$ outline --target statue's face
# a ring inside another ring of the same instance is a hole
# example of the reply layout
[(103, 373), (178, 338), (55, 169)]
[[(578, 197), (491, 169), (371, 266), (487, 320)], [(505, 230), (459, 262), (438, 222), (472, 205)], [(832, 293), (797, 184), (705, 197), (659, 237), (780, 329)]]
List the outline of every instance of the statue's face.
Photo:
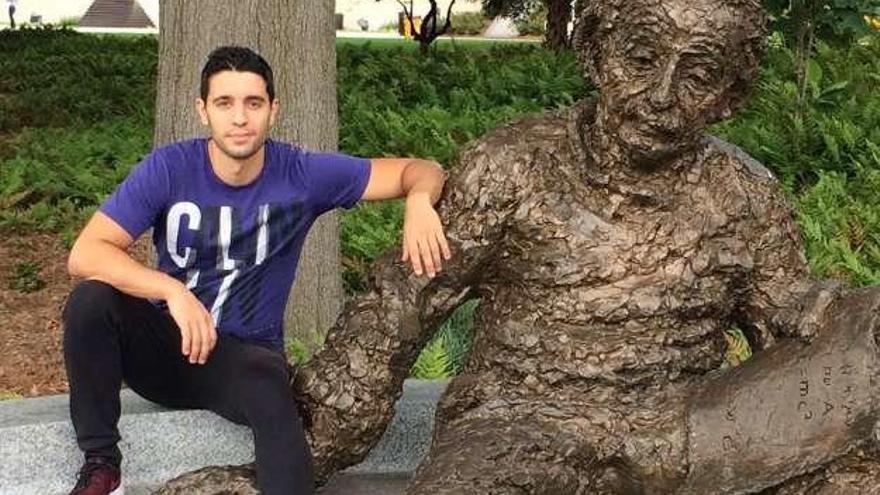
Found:
[(648, 165), (664, 161), (691, 145), (707, 124), (729, 115), (733, 99), (742, 97), (745, 89), (733, 88), (737, 65), (744, 58), (742, 26), (736, 12), (722, 0), (631, 0), (623, 2), (613, 28), (598, 40), (601, 56), (596, 59), (598, 82), (603, 95), (600, 113), (606, 132), (615, 138), (629, 156), (637, 162)]

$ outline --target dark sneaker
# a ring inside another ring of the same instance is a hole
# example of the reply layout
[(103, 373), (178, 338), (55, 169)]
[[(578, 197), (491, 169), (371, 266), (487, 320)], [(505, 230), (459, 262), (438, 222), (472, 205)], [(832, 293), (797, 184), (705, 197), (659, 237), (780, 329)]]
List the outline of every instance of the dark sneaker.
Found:
[(87, 460), (79, 472), (77, 484), (69, 495), (123, 495), (123, 488), (121, 484), (121, 476), (120, 469), (110, 462), (100, 458), (87, 459)]

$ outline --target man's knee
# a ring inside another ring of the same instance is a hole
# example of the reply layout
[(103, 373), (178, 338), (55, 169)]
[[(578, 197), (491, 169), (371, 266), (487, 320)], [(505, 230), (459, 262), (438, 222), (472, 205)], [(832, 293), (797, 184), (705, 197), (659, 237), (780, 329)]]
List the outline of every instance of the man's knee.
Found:
[(78, 283), (67, 299), (62, 315), (62, 320), (65, 333), (77, 333), (84, 329), (94, 331), (96, 325), (107, 321), (108, 316), (117, 308), (120, 300), (118, 290), (109, 284), (95, 280), (85, 280)]
[(289, 386), (289, 376), (287, 366), (282, 356), (272, 351), (260, 349), (256, 352), (248, 352), (236, 366), (235, 389), (237, 394), (245, 409), (261, 410), (265, 409), (264, 413), (271, 413), (280, 409), (286, 409), (287, 405), (294, 404), (292, 392)]
[(289, 376), (286, 362), (281, 354), (261, 347), (252, 346), (241, 360), (238, 367), (239, 372), (241, 376), (252, 383), (274, 383), (278, 382), (286, 385)]

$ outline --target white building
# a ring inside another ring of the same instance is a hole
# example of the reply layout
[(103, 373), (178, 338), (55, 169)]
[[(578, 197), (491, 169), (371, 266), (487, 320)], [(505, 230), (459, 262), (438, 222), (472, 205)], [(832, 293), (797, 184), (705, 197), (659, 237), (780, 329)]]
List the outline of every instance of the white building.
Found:
[[(336, 3), (336, 12), (343, 15), (343, 29), (348, 30), (361, 30), (357, 22), (362, 19), (367, 21), (370, 31), (375, 31), (387, 25), (397, 23), (398, 15), (403, 10), (397, 0), (339, 0)], [(34, 15), (42, 16), (42, 23), (56, 23), (66, 18), (81, 18), (95, 0), (18, 0), (16, 20), (26, 22)], [(136, 0), (155, 26), (159, 26), (159, 0)], [(473, 12), (481, 11), (481, 0), (456, 0), (452, 11), (456, 13)], [(414, 15), (424, 17), (430, 5), (429, 0), (413, 0)], [(438, 5), (444, 17), (450, 0), (438, 0)]]
[[(17, 24), (21, 22), (29, 22), (32, 15), (42, 16), (42, 22), (56, 24), (61, 20), (67, 18), (80, 18), (85, 12), (94, 0), (18, 0), (15, 15)], [(7, 22), (6, 15), (0, 17), (0, 21)]]

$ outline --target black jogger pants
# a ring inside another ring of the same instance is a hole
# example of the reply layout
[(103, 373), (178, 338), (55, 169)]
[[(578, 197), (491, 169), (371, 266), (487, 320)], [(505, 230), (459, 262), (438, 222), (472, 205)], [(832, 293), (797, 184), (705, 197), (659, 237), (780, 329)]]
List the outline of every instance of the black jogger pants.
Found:
[(65, 361), (70, 389), (70, 412), (79, 447), (87, 457), (100, 456), (119, 462), (122, 456), (117, 446), (120, 437), (117, 425), (120, 415), (119, 391), (123, 380), (136, 392), (147, 399), (167, 407), (208, 409), (231, 421), (251, 427), (254, 435), (257, 476), (261, 492), (267, 495), (313, 494), (314, 490), (311, 457), (296, 404), (289, 387), (289, 371), (283, 353), (223, 334), (204, 365), (190, 364), (181, 351), (181, 337), (177, 326), (170, 316), (146, 300), (128, 295), (103, 282), (89, 280), (79, 283), (69, 297), (63, 315)]

